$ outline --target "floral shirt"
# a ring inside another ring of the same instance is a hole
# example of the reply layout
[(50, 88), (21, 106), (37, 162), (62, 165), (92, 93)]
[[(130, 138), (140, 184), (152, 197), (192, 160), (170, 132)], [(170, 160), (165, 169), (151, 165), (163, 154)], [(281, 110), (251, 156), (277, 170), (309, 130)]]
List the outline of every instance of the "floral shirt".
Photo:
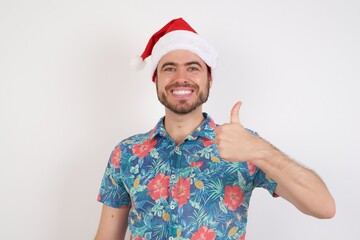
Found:
[(214, 130), (217, 124), (204, 112), (205, 119), (201, 125), (178, 146), (166, 132), (162, 118), (151, 132), (133, 136), (119, 143), (111, 154), (101, 185), (98, 200), (106, 205), (117, 208), (123, 208), (130, 207), (128, 222), (131, 238), (136, 240), (155, 239), (161, 240), (166, 239), (193, 239), (235, 239), (244, 240), (247, 221), (247, 213), (252, 190), (256, 187), (263, 187), (273, 194), (276, 187), (276, 182), (265, 178), (265, 173), (252, 164), (245, 162), (228, 162), (220, 158), (218, 150), (214, 140)]

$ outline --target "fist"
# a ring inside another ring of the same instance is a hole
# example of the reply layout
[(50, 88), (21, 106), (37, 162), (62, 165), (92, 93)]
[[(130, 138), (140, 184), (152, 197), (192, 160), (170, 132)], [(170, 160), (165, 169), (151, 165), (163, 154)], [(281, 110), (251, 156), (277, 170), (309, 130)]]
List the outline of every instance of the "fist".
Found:
[(240, 121), (239, 111), (242, 104), (239, 100), (233, 107), (230, 114), (230, 122), (217, 127), (215, 130), (215, 144), (216, 144), (221, 158), (222, 158), (228, 161), (237, 162), (250, 161), (255, 160), (261, 157), (262, 150), (264, 146), (265, 142), (260, 138), (252, 134), (247, 130), (243, 126)]

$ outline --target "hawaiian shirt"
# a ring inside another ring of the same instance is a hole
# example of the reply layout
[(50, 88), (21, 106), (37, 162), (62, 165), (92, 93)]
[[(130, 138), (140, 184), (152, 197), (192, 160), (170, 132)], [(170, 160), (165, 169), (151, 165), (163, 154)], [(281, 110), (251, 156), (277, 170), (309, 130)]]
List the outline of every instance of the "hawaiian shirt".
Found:
[(120, 142), (113, 151), (108, 162), (101, 185), (98, 200), (106, 205), (116, 208), (123, 208), (130, 207), (128, 221), (131, 238), (136, 240), (153, 239), (161, 240), (166, 239), (189, 240), (202, 239), (235, 239), (244, 240), (247, 221), (247, 214), (252, 190), (256, 187), (266, 188), (273, 196), (277, 184), (265, 176), (264, 172), (249, 162), (229, 162), (220, 158), (218, 150), (214, 140), (214, 130), (217, 124), (204, 112), (205, 119), (200, 126), (179, 145), (174, 142), (166, 132), (162, 118), (152, 130), (144, 134), (138, 134)]

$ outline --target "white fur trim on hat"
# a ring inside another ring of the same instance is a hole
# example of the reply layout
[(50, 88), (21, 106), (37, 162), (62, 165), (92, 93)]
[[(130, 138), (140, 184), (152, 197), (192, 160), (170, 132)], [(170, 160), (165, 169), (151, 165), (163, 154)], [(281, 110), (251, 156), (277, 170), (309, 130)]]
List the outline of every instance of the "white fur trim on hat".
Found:
[(216, 62), (217, 54), (216, 50), (197, 34), (189, 31), (183, 30), (177, 30), (168, 33), (165, 35), (154, 45), (151, 56), (151, 73), (154, 73), (161, 58), (166, 54), (174, 50), (188, 50), (194, 53), (200, 57), (207, 65), (213, 69), (216, 67)]

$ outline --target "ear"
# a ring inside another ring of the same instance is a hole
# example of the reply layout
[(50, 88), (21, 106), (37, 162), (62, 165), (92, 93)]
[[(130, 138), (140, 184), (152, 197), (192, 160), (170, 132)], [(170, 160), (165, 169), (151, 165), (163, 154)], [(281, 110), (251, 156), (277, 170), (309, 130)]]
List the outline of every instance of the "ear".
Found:
[(207, 69), (207, 73), (209, 84), (210, 89), (212, 86), (213, 81), (212, 74), (212, 68), (207, 65), (208, 64), (205, 64)]
[(152, 77), (152, 81), (155, 83), (157, 80), (157, 69), (155, 69), (155, 70)]
[(209, 87), (211, 88), (213, 83), (212, 75), (210, 74), (208, 74)]

